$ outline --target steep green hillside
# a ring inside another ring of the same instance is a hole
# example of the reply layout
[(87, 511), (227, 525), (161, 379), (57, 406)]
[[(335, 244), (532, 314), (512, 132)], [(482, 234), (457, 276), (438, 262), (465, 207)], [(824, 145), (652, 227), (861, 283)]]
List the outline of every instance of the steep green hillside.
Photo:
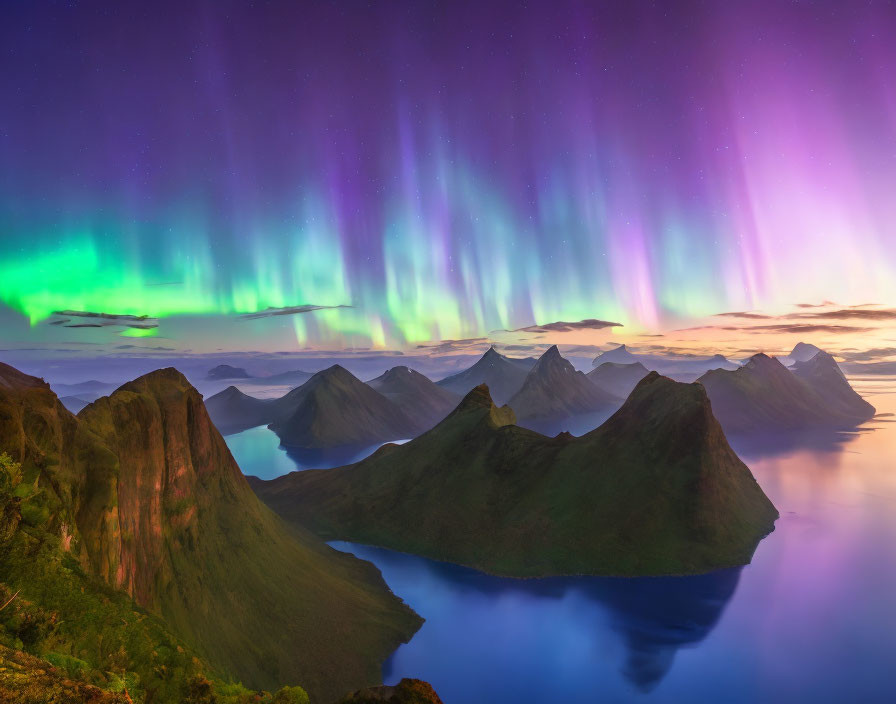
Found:
[(653, 373), (643, 379), (620, 410), (599, 428), (578, 439), (566, 434), (552, 439), (514, 425), (513, 411), (494, 407), (486, 387), (476, 387), (450, 416), (435, 428), (403, 446), (387, 446), (360, 463), (341, 468), (293, 473), (269, 482), (252, 483), (259, 495), (282, 516), (323, 536), (372, 544), (466, 565), (497, 574), (523, 577), (559, 574), (657, 575), (695, 573), (748, 563), (760, 539), (772, 530), (778, 513), (728, 444), (701, 385), (677, 383)]
[(288, 527), (257, 501), (206, 413), (200, 395), (173, 368), (145, 375), (72, 417), (44, 383), (0, 365), (0, 450), (9, 453), (9, 469), (0, 521), (4, 547), (0, 567), (0, 581), (10, 593), (21, 592), (0, 617), (28, 604), (52, 624), (49, 635), (16, 625), (7, 645), (41, 655), (54, 652), (86, 662), (88, 671), (132, 673), (138, 689), (154, 701), (175, 701), (185, 681), (205, 670), (262, 689), (302, 683), (319, 702), (330, 701), (355, 688), (379, 682), (381, 662), (419, 627), (420, 619), (388, 591), (375, 567), (332, 550), (309, 534)]

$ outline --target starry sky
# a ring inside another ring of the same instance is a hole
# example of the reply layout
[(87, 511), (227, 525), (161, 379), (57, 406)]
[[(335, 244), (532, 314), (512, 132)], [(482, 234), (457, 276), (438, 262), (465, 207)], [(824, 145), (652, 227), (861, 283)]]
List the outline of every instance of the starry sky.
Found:
[[(781, 315), (827, 301), (841, 307), (896, 303), (896, 6), (889, 2), (463, 2), (246, 2), (211, 0), (204, 2), (6, 2), (0, 8), (0, 310), (4, 341), (20, 344), (128, 337), (166, 337), (192, 349), (407, 348), (562, 321), (603, 320), (632, 335), (693, 328), (718, 312)], [(60, 316), (65, 311), (148, 317), (152, 324), (130, 324), (130, 319)]]

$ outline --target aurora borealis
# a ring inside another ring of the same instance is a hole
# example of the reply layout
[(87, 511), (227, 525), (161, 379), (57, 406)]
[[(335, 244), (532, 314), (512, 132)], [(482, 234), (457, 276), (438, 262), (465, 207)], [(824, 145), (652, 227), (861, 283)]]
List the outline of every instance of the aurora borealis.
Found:
[[(616, 320), (634, 332), (652, 332), (730, 310), (779, 312), (801, 301), (835, 301), (844, 305), (896, 301), (896, 12), (891, 3), (795, 2), (533, 2), (295, 2), (5, 3), (0, 13), (0, 302), (38, 328), (58, 309), (156, 317), (201, 319), (203, 331), (236, 314), (289, 306), (352, 306), (289, 316), (298, 346), (406, 346), (564, 320)], [(246, 324), (243, 343), (263, 348), (264, 320)]]

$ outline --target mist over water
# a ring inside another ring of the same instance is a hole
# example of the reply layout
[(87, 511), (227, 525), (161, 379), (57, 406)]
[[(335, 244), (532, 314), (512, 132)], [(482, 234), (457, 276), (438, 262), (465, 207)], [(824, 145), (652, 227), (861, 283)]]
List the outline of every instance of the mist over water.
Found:
[[(691, 577), (626, 579), (584, 577), (516, 580), (491, 577), (469, 569), (377, 548), (334, 542), (334, 546), (376, 563), (391, 589), (427, 620), (419, 632), (384, 664), (383, 675), (388, 684), (410, 676), (430, 680), (447, 704), (517, 704), (522, 701), (677, 703), (882, 702), (894, 691), (890, 674), (896, 615), (893, 599), (896, 589), (896, 415), (896, 377), (850, 379), (857, 390), (877, 407), (879, 416), (853, 433), (774, 437), (735, 446), (781, 514), (775, 531), (759, 544), (752, 563), (744, 568)], [(239, 435), (227, 439), (241, 467), (250, 454), (257, 474), (268, 457), (270, 476), (288, 467), (271, 431), (259, 427), (257, 445), (248, 453)], [(267, 444), (260, 440), (264, 432), (273, 436)]]

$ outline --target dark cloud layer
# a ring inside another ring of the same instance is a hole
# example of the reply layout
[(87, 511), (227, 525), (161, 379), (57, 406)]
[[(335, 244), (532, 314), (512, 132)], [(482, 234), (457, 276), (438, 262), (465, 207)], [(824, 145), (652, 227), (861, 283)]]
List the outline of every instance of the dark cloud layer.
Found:
[(772, 319), (774, 316), (750, 312), (729, 312), (717, 314), (713, 317), (726, 317), (742, 319)]
[(306, 304), (302, 305), (285, 307), (269, 307), (263, 310), (239, 316), (244, 319), (256, 319), (277, 316), (303, 314), (319, 310), (332, 309), (349, 308), (354, 307), (349, 305), (337, 305), (333, 306), (325, 305)]
[(871, 309), (864, 307), (854, 307), (856, 308), (843, 309), (832, 311), (823, 311), (815, 313), (805, 313), (792, 316), (801, 319), (819, 319), (842, 320), (860, 320), (877, 321), (896, 320), (896, 309)]
[(597, 330), (615, 327), (624, 327), (620, 323), (595, 319), (586, 319), (579, 321), (572, 322), (562, 321), (558, 321), (541, 325), (537, 325), (529, 326), (512, 330), (511, 332), (524, 332), (535, 333), (558, 332), (568, 332), (578, 330), (584, 330), (588, 329)]
[(65, 310), (53, 312), (56, 317), (48, 322), (51, 325), (61, 326), (69, 328), (98, 328), (120, 326), (136, 329), (153, 329), (158, 327), (158, 319), (144, 315), (140, 316), (111, 314), (100, 312)]

